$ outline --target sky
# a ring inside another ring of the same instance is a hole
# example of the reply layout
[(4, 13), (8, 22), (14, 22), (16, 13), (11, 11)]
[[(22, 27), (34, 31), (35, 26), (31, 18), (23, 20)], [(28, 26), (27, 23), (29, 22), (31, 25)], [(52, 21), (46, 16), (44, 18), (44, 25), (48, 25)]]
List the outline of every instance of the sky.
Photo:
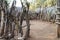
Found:
[[(22, 7), (20, 0), (16, 0), (16, 7)], [(9, 6), (11, 7), (13, 0), (10, 0), (10, 5)], [(29, 2), (33, 2), (33, 0), (26, 0)]]

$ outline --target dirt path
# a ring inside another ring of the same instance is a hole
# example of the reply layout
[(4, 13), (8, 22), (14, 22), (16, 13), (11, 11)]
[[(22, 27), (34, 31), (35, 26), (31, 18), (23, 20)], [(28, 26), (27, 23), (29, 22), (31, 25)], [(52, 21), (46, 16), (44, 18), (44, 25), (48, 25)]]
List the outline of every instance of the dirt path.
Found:
[(38, 21), (34, 20), (36, 21), (32, 21), (30, 22), (31, 24), (31, 30), (30, 34), (31, 38), (30, 36), (29, 40), (58, 40), (56, 33), (57, 33), (57, 28), (56, 24), (46, 22)]
[[(51, 23), (47, 22), (43, 22), (38, 20), (32, 20), (31, 22), (30, 20), (31, 27), (30, 34), (30, 38), (27, 40), (60, 40), (60, 39), (57, 38), (57, 28), (56, 24)], [(0, 40), (1, 40), (1, 39), (0, 38)]]

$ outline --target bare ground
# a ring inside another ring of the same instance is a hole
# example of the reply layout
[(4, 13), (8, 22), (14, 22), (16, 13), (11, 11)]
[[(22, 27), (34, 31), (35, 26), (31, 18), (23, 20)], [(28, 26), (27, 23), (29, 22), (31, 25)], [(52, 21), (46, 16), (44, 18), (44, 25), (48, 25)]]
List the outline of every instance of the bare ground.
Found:
[(30, 37), (28, 40), (60, 40), (60, 39), (57, 38), (57, 25), (49, 22), (44, 22), (39, 20), (35, 20), (30, 22), (31, 26)]
[[(31, 26), (30, 33), (30, 38), (27, 39), (29, 40), (60, 40), (60, 39), (57, 38), (57, 25), (49, 22), (46, 22), (38, 20), (34, 20), (30, 21)], [(1, 39), (0, 38), (0, 40), (1, 40)]]

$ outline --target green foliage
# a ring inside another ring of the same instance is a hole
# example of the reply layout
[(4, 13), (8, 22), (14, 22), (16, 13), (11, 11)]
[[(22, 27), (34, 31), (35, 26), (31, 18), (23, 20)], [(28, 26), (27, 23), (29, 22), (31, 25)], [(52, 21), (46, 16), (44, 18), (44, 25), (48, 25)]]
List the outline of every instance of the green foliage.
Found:
[(56, 1), (58, 0), (47, 0), (44, 2), (44, 6), (48, 5), (47, 6), (47, 7), (51, 6), (55, 6), (56, 5)]
[(31, 8), (34, 9), (38, 8), (39, 7), (46, 7), (55, 6), (56, 5), (56, 1), (58, 0), (35, 0), (35, 3), (33, 5), (31, 2)]

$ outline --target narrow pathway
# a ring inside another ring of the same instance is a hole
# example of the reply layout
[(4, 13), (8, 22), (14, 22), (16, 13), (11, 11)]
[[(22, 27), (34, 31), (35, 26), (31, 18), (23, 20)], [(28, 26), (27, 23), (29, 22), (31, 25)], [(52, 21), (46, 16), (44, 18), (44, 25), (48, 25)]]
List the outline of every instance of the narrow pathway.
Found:
[(31, 38), (30, 36), (29, 40), (58, 40), (57, 35), (57, 28), (56, 24), (51, 23), (47, 22), (37, 21), (36, 20), (34, 21), (29, 22), (31, 23), (31, 30), (30, 34)]

